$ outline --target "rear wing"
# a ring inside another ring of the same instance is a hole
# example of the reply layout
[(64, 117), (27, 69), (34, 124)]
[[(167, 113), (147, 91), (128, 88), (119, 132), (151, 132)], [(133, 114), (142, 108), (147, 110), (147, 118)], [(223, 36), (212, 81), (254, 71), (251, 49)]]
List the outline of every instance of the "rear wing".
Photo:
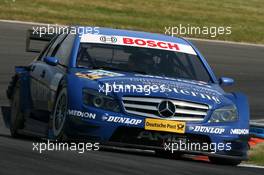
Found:
[(32, 41), (42, 42), (46, 42), (46, 43), (51, 41), (57, 34), (55, 33), (49, 34), (51, 33), (46, 33), (42, 32), (29, 29), (27, 32), (26, 39), (26, 52), (33, 52), (40, 53), (42, 49), (43, 48), (39, 49), (41, 48), (35, 49), (37, 48), (32, 48), (32, 43), (31, 45)]

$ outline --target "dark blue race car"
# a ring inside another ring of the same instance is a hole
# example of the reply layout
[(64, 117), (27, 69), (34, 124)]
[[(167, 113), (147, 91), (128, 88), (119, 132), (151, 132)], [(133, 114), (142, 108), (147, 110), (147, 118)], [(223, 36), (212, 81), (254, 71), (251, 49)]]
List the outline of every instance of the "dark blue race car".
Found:
[(53, 34), (40, 37), (35, 34), (29, 33), (27, 45), (28, 48), (31, 40), (44, 40), (49, 42), (36, 59), (28, 66), (17, 66), (15, 75), (9, 85), (7, 95), (11, 103), (10, 129), (12, 136), (17, 137), (24, 135), (38, 136), (56, 140), (88, 140), (107, 145), (155, 150), (159, 154), (175, 154), (186, 153), (208, 155), (212, 162), (236, 165), (247, 158), (249, 121), (249, 109), (247, 99), (242, 93), (227, 93), (219, 86), (232, 85), (234, 80), (224, 77), (217, 79), (203, 56), (190, 42), (184, 39), (159, 34), (102, 28), (98, 28), (99, 32), (95, 33), (88, 31), (76, 34), (70, 33)]

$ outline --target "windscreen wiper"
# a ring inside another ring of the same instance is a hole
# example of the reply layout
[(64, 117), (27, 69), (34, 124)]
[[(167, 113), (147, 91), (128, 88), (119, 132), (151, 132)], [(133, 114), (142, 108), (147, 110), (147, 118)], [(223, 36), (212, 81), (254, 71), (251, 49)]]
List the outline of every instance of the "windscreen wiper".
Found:
[(115, 67), (103, 66), (96, 66), (92, 67), (92, 69), (96, 69), (111, 70), (115, 71), (130, 72), (143, 74), (147, 74), (147, 73), (143, 71), (131, 70), (126, 70)]
[(113, 70), (116, 71), (114, 70), (119, 71), (126, 71), (124, 70), (119, 68), (106, 66), (93, 66), (92, 69), (100, 69), (109, 70)]

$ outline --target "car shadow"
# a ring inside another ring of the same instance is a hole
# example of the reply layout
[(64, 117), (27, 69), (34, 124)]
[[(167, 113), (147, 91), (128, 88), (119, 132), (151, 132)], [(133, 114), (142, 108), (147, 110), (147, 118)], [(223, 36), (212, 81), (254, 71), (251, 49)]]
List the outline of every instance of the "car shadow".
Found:
[(155, 154), (155, 153), (153, 150), (152, 152), (148, 150), (143, 150), (131, 151), (134, 149), (119, 148), (121, 149), (117, 148), (106, 147), (102, 146), (102, 150), (100, 147), (100, 151), (105, 152), (109, 152), (123, 154), (135, 155), (139, 156), (150, 157), (160, 159), (174, 160), (194, 162), (208, 164), (212, 164), (206, 159), (197, 159), (197, 156), (195, 155), (189, 155), (185, 154), (179, 155), (163, 155), (165, 156), (158, 154), (160, 155)]
[(1, 106), (1, 111), (3, 118), (4, 123), (7, 128), (9, 128), (10, 119), (11, 111), (11, 107), (9, 106)]

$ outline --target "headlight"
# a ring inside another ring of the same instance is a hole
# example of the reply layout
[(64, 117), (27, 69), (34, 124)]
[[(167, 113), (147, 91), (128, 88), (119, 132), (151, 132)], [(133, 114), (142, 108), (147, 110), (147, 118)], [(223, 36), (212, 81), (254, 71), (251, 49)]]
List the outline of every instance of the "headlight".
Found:
[(211, 122), (229, 122), (238, 120), (238, 115), (237, 108), (233, 105), (231, 106), (226, 106), (215, 110), (211, 116), (210, 120), (208, 121)]
[(120, 107), (118, 103), (118, 101), (113, 98), (100, 93), (99, 92), (87, 89), (83, 89), (83, 103), (86, 105), (92, 106), (94, 107), (103, 109), (115, 112), (120, 112)]

